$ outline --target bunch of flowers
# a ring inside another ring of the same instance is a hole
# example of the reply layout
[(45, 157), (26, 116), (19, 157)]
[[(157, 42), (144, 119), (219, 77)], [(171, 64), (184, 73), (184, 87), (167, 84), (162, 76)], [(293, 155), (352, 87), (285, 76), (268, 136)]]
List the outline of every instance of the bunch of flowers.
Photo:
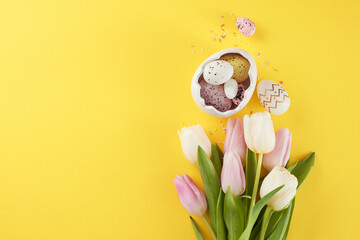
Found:
[[(311, 153), (305, 160), (296, 162), (288, 167), (292, 136), (288, 128), (280, 128), (275, 134), (272, 121), (269, 112), (251, 114), (251, 116), (245, 115), (243, 119), (234, 118), (228, 120), (226, 137), (224, 145), (224, 155), (217, 145), (211, 143), (204, 130), (200, 125), (187, 127), (178, 132), (185, 157), (192, 163), (197, 163), (203, 183), (206, 196), (202, 193), (188, 175), (178, 175), (174, 181), (177, 192), (181, 203), (190, 214), (202, 217), (211, 232), (213, 239), (224, 240), (246, 240), (250, 239), (259, 240), (267, 239), (282, 240), (287, 238), (295, 202), (295, 195), (307, 177), (315, 161), (315, 154)], [(190, 216), (191, 222), (198, 240), (204, 239), (194, 219)], [(262, 165), (269, 172), (264, 178), (260, 177)], [(210, 222), (204, 214), (208, 211)]]

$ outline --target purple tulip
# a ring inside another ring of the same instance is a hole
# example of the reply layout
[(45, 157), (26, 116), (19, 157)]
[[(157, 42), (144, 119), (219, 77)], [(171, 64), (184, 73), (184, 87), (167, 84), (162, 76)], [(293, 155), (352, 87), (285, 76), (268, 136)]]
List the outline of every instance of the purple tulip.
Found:
[(180, 176), (182, 175), (177, 175), (176, 179), (174, 179), (175, 188), (176, 188), (180, 201), (184, 208), (191, 214), (199, 216), (204, 216), (205, 213), (207, 209), (207, 203), (206, 199), (204, 195), (197, 187), (193, 181), (188, 175), (184, 174), (184, 177)]
[(291, 145), (292, 135), (288, 128), (280, 128), (276, 133), (275, 147), (272, 151), (266, 154), (264, 154), (263, 158), (263, 162), (264, 168), (270, 171), (276, 166), (285, 167), (289, 159)]
[(240, 195), (244, 192), (246, 185), (245, 175), (244, 172), (239, 155), (235, 152), (230, 151), (225, 153), (224, 158), (223, 166), (221, 174), (221, 183), (223, 191), (226, 193), (230, 185), (230, 188), (233, 196), (235, 197)]
[(226, 152), (231, 151), (235, 152), (239, 155), (242, 162), (244, 163), (246, 159), (246, 151), (247, 147), (245, 142), (243, 125), (242, 120), (243, 119), (234, 118), (232, 119), (228, 119), (227, 126), (227, 131), (226, 138), (224, 144), (224, 151)]

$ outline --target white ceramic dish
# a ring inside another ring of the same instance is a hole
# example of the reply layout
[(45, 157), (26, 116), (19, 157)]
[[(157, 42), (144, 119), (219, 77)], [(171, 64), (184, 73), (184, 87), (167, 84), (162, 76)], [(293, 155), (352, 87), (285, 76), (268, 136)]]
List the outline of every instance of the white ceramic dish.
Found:
[[(194, 75), (192, 80), (191, 87), (192, 96), (195, 102), (200, 109), (205, 112), (213, 116), (220, 117), (229, 117), (237, 113), (247, 105), (252, 96), (254, 92), (257, 80), (257, 70), (256, 63), (253, 57), (246, 51), (242, 49), (236, 48), (228, 48), (230, 49), (225, 49), (216, 53), (212, 55), (203, 62), (196, 71)], [(223, 112), (219, 111), (212, 106), (206, 105), (204, 99), (200, 95), (200, 86), (198, 81), (201, 76), (206, 65), (207, 64), (212, 61), (217, 60), (223, 55), (228, 53), (236, 53), (240, 54), (248, 60), (250, 64), (249, 74), (250, 84), (246, 90), (244, 94), (244, 98), (242, 102), (234, 109)]]

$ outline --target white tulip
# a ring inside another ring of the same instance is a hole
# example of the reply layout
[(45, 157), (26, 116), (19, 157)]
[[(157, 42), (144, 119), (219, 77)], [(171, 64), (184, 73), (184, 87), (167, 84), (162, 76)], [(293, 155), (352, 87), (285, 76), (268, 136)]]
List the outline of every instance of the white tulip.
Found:
[(276, 166), (272, 170), (264, 179), (260, 189), (260, 197), (262, 198), (273, 190), (283, 185), (285, 186), (278, 192), (268, 201), (267, 205), (271, 207), (274, 211), (279, 211), (285, 208), (287, 208), (290, 202), (293, 198), (295, 196), (298, 183), (297, 178), (293, 175), (286, 169), (282, 167)]
[(272, 121), (269, 112), (265, 112), (263, 113), (256, 113), (251, 116), (245, 115), (243, 120), (244, 130), (245, 141), (248, 148), (252, 150), (253, 152), (262, 154), (270, 152), (274, 149), (275, 143), (275, 134)]
[(211, 153), (211, 143), (209, 139), (201, 125), (197, 125), (195, 126), (185, 127), (180, 130), (182, 131), (178, 131), (178, 134), (180, 138), (182, 148), (186, 159), (192, 163), (197, 163), (198, 147), (199, 146), (204, 150), (206, 154), (210, 157)]

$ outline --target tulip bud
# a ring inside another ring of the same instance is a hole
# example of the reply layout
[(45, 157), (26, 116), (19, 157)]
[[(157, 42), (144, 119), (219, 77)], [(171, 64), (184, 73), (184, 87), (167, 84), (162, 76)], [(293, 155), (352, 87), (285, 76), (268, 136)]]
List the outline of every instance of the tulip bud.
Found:
[(180, 130), (182, 131), (178, 131), (178, 134), (180, 138), (182, 148), (186, 159), (192, 163), (197, 163), (198, 146), (200, 146), (206, 153), (210, 158), (211, 152), (211, 143), (204, 130), (200, 125), (196, 125), (196, 126), (185, 127)]
[(276, 137), (275, 145), (274, 149), (270, 152), (266, 154), (264, 154), (263, 158), (263, 162), (264, 168), (270, 171), (276, 166), (286, 167), (285, 166), (289, 160), (290, 152), (292, 135), (288, 128), (280, 128), (276, 133), (275, 139)]
[(244, 172), (239, 155), (235, 152), (230, 151), (225, 153), (223, 162), (223, 166), (221, 174), (221, 183), (223, 191), (226, 193), (230, 185), (230, 188), (233, 196), (235, 197), (240, 195), (244, 192), (246, 185), (245, 175)]
[(247, 147), (245, 142), (243, 125), (242, 121), (243, 120), (238, 118), (230, 119), (229, 117), (227, 124), (227, 131), (225, 140), (224, 145), (224, 151), (226, 152), (231, 151), (235, 152), (239, 155), (242, 162), (244, 163), (246, 159), (246, 149)]
[(207, 203), (206, 199), (204, 195), (197, 187), (189, 176), (185, 174), (183, 178), (181, 175), (177, 175), (176, 179), (174, 181), (175, 187), (177, 191), (180, 201), (184, 208), (191, 214), (199, 216), (203, 216), (205, 213), (207, 209)]
[(268, 112), (262, 113), (256, 113), (250, 116), (245, 115), (243, 120), (245, 141), (248, 148), (252, 150), (253, 152), (263, 154), (272, 151), (275, 145), (275, 135), (271, 118)]
[(296, 193), (298, 183), (297, 178), (293, 175), (286, 169), (278, 166), (272, 169), (272, 170), (264, 179), (260, 189), (260, 197), (262, 198), (276, 188), (283, 185), (285, 186), (278, 192), (268, 201), (267, 205), (271, 207), (274, 211), (279, 211), (285, 208), (287, 208), (291, 200), (292, 200)]

